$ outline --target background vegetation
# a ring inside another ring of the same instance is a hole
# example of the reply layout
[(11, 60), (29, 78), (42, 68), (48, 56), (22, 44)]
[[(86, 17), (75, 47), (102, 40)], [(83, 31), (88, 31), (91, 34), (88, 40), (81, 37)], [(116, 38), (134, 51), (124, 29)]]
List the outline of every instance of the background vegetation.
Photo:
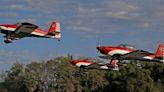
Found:
[(67, 55), (69, 56), (64, 57), (60, 57), (44, 62), (33, 62), (29, 64), (25, 65), (19, 63), (15, 63), (10, 69), (0, 74), (0, 92), (164, 92), (164, 64), (160, 63), (152, 63), (142, 62), (140, 67), (137, 66), (135, 61), (134, 61), (127, 66), (129, 67), (122, 67), (121, 66), (120, 71), (115, 71), (93, 70), (88, 70), (85, 72), (79, 72), (79, 68), (77, 68), (68, 63), (67, 61), (72, 59), (72, 56)]

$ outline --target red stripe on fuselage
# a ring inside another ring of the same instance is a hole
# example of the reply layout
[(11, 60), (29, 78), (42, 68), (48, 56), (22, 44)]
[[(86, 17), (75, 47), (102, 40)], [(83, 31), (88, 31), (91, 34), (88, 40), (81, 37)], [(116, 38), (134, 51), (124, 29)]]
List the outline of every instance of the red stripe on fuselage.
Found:
[(33, 31), (43, 34), (47, 35), (46, 34), (48, 33), (40, 28), (38, 28)]
[(71, 60), (70, 63), (74, 65), (76, 65), (78, 63), (85, 63), (94, 64), (94, 62), (87, 60)]
[(120, 47), (109, 46), (105, 46), (103, 47), (107, 49), (105, 50), (115, 50), (116, 49), (121, 50), (125, 50), (131, 52), (131, 51), (135, 51), (135, 49), (126, 48)]
[(12, 28), (17, 28), (19, 26), (15, 24), (11, 25), (7, 24), (2, 24), (4, 25), (0, 25), (1, 26)]
[(156, 57), (154, 53), (153, 55), (148, 55), (148, 57), (155, 58)]
[(99, 46), (101, 47), (97, 47), (97, 48), (101, 53), (106, 55), (107, 54), (111, 51), (116, 50), (125, 50), (129, 52), (135, 51), (135, 49), (125, 48), (121, 47), (107, 46)]

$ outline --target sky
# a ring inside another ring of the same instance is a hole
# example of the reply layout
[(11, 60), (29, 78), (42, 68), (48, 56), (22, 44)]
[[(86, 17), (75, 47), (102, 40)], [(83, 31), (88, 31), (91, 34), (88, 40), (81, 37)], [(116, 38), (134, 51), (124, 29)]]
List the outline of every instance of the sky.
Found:
[(3, 34), (0, 35), (0, 70), (4, 70), (7, 69), (16, 62), (19, 62), (25, 64), (29, 63), (33, 61), (43, 61), (47, 60), (52, 59), (59, 56), (64, 56), (68, 54), (71, 54), (76, 57), (83, 56), (97, 58), (98, 56), (96, 49), (97, 43), (101, 45), (117, 45), (123, 43), (131, 44), (140, 49), (149, 50), (147, 51), (155, 52), (159, 43), (164, 43), (164, 0), (1, 0), (0, 5), (0, 24), (13, 24), (19, 22), (29, 22), (39, 26), (44, 29), (47, 30), (53, 20), (59, 21), (61, 25), (62, 37), (60, 42), (52, 39), (38, 38), (25, 38), (15, 41), (10, 44), (3, 44)]

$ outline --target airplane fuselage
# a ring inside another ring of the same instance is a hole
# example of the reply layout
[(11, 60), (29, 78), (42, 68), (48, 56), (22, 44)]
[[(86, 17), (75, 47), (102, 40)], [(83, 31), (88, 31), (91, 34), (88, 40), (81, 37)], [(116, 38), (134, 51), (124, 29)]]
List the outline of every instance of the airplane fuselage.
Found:
[(119, 54), (121, 55), (126, 54), (134, 51), (137, 49), (132, 49), (119, 47), (109, 46), (99, 46), (101, 47), (96, 47), (98, 51), (99, 51), (103, 54), (106, 55), (114, 56), (112, 55)]
[[(26, 32), (28, 32), (28, 30), (26, 31), (25, 29), (25, 31), (21, 33), (17, 33), (16, 31), (18, 27), (19, 29), (20, 24), (2, 24), (4, 25), (0, 25), (0, 32), (9, 36), (8, 38), (13, 39), (20, 39), (18, 38), (22, 35), (26, 35)], [(62, 36), (60, 35), (56, 35), (58, 36), (52, 35), (48, 35), (50, 34), (46, 31), (38, 27), (39, 28), (34, 29), (29, 35), (29, 32), (27, 36), (32, 37), (39, 37), (52, 38), (52, 39), (56, 38), (60, 38)]]
[[(91, 69), (95, 69), (108, 70), (118, 70), (118, 67), (117, 69), (115, 68), (110, 68), (105, 64), (99, 64), (89, 60), (83, 59), (85, 60), (73, 60), (69, 61), (72, 65), (82, 68)], [(99, 65), (97, 67), (93, 66), (91, 66), (95, 64)]]
[(77, 67), (86, 66), (93, 64), (94, 64), (94, 62), (87, 60), (73, 60), (69, 61), (71, 64), (77, 66)]
[[(111, 57), (115, 55), (124, 55), (138, 50), (136, 49), (123, 47), (115, 46), (99, 46), (97, 47), (96, 47), (99, 52), (104, 55), (111, 56)], [(154, 54), (150, 54), (152, 55), (148, 55), (140, 58), (151, 60), (157, 60), (157, 61), (160, 59), (156, 58), (156, 55)], [(130, 57), (128, 58), (132, 58), (134, 57)]]

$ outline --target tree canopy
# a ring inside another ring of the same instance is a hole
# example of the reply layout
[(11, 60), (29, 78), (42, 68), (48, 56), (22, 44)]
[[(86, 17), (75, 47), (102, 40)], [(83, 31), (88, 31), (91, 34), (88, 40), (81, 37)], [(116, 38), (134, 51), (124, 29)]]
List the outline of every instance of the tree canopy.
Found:
[(156, 63), (142, 62), (141, 60), (141, 67), (138, 67), (134, 62), (136, 61), (132, 61), (127, 67), (121, 67), (119, 71), (115, 71), (93, 70), (85, 70), (85, 72), (80, 72), (78, 67), (73, 66), (69, 63), (67, 61), (72, 59), (72, 58), (71, 54), (67, 56), (58, 57), (56, 58), (51, 60), (39, 62), (33, 62), (29, 64), (25, 65), (19, 63), (15, 63), (10, 69), (0, 74), (1, 79), (0, 84), (0, 91), (3, 92), (57, 92), (111, 92), (109, 91), (116, 92), (164, 92), (164, 64), (160, 63)]

